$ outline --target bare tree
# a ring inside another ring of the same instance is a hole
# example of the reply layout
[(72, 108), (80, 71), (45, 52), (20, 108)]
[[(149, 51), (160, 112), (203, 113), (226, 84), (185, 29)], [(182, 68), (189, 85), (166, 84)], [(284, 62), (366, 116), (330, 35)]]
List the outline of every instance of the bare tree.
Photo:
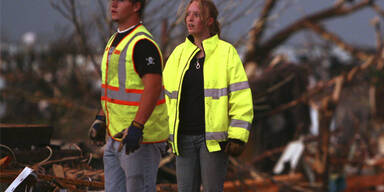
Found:
[[(74, 27), (84, 55), (87, 57), (89, 57), (97, 75), (100, 76), (100, 66), (99, 62), (95, 59), (95, 51), (91, 47), (90, 36), (87, 32), (87, 26), (80, 16), (80, 11), (79, 6), (77, 1), (73, 0), (66, 0), (58, 2), (51, 0), (50, 2), (52, 7), (56, 10), (65, 18), (71, 23), (72, 23)], [(94, 15), (94, 20), (101, 35), (101, 42), (105, 43), (107, 38), (111, 35), (112, 31), (112, 23), (106, 13), (106, 7), (104, 1), (100, 0), (97, 0), (97, 4), (99, 9), (98, 14)]]
[(316, 24), (325, 21), (329, 19), (343, 16), (354, 13), (368, 6), (372, 5), (373, 0), (362, 0), (354, 4), (350, 4), (344, 1), (340, 1), (333, 6), (324, 10), (319, 11), (303, 17), (294, 22), (290, 25), (280, 30), (269, 38), (261, 42), (262, 35), (262, 31), (264, 30), (267, 20), (265, 19), (270, 13), (270, 9), (275, 5), (277, 1), (269, 0), (265, 5), (264, 11), (262, 13), (259, 20), (265, 22), (256, 22), (254, 27), (250, 32), (250, 36), (251, 40), (248, 49), (245, 60), (245, 66), (249, 63), (255, 63), (258, 65), (264, 65), (272, 51), (273, 50), (280, 45), (281, 45), (290, 37), (297, 32), (307, 28), (309, 24), (307, 23), (312, 23)]

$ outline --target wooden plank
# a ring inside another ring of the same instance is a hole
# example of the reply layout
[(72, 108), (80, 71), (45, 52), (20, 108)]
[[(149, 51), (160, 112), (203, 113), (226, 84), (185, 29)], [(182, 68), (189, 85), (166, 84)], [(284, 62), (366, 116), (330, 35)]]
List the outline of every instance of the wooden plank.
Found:
[(381, 174), (373, 175), (355, 176), (351, 176), (347, 178), (347, 189), (344, 191), (347, 192), (364, 191), (370, 189), (370, 188), (375, 186), (384, 185), (384, 173), (379, 173)]
[(64, 169), (62, 165), (54, 164), (52, 166), (53, 172), (56, 177), (64, 178), (65, 177), (64, 173)]
[[(104, 188), (104, 182), (92, 181), (90, 181), (75, 179), (62, 178), (48, 175), (36, 174), (38, 175), (38, 179), (49, 181), (55, 180), (61, 184), (66, 185), (84, 186), (89, 187), (100, 188), (100, 189)], [(21, 171), (22, 170), (15, 171), (1, 170), (0, 178), (0, 182), (3, 183), (11, 183), (17, 176)]]
[(0, 159), (0, 166), (1, 168), (6, 167), (11, 160), (11, 157), (10, 156), (6, 156)]
[[(280, 188), (285, 186), (279, 186), (278, 183), (282, 184), (283, 183), (289, 184), (293, 187), (295, 183), (302, 181), (303, 177), (301, 174), (295, 174), (291, 175), (273, 176), (274, 183), (269, 179), (249, 179), (241, 181), (228, 181), (224, 183), (224, 191), (229, 192), (233, 192), (241, 190), (245, 192), (256, 191), (277, 192)], [(353, 176), (347, 177), (347, 187), (346, 192), (362, 191), (367, 190), (372, 187), (382, 185), (384, 184), (384, 172), (376, 175)], [(38, 178), (44, 180), (50, 181), (54, 180), (64, 185), (79, 186), (85, 186), (99, 188), (101, 189), (104, 188), (104, 183), (96, 181), (88, 181), (76, 179), (61, 178), (59, 177), (38, 174)], [(5, 183), (11, 183), (21, 171), (15, 171), (1, 170), (0, 178), (0, 182)], [(177, 184), (157, 184), (157, 191), (177, 191)]]
[(249, 179), (241, 181), (238, 180), (234, 181), (228, 181), (224, 183), (224, 191), (230, 191), (228, 192), (235, 191), (239, 191), (239, 189), (245, 191), (253, 191), (256, 189), (262, 191), (278, 191), (279, 188), (274, 182), (287, 182), (292, 183), (300, 181), (303, 177), (301, 174), (293, 174), (291, 175), (287, 175), (275, 176), (271, 179), (273, 179), (273, 183), (270, 179), (257, 178), (259, 179)]

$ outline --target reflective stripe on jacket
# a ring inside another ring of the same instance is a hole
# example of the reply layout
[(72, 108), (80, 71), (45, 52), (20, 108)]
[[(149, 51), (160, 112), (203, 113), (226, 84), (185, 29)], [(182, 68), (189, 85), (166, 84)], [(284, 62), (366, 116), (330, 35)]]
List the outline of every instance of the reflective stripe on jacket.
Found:
[[(140, 24), (121, 40), (121, 42), (113, 49), (111, 45), (116, 34), (111, 37), (107, 45), (103, 56), (101, 69), (102, 73), (101, 105), (106, 115), (108, 134), (113, 137), (116, 134), (129, 127), (131, 123), (134, 119), (140, 103), (141, 96), (144, 90), (144, 86), (140, 77), (137, 73), (133, 61), (133, 49), (135, 45), (139, 40), (146, 39), (150, 40), (158, 49), (160, 56), (161, 56), (160, 50), (156, 43), (152, 39), (151, 35), (144, 26)], [(166, 108), (164, 94), (162, 91), (155, 108), (145, 125), (143, 136), (143, 143), (161, 142), (167, 140), (168, 136)], [(121, 139), (113, 138), (117, 140)]]
[[(202, 42), (205, 53), (205, 59), (203, 67), (204, 85), (205, 119), (205, 135), (207, 147), (210, 152), (219, 151), (220, 147), (219, 142), (224, 141), (230, 138), (238, 139), (244, 142), (248, 141), (253, 115), (253, 108), (252, 97), (247, 77), (240, 59), (235, 48), (230, 44), (220, 39), (216, 34)], [(163, 77), (169, 118), (169, 129), (170, 133), (169, 142), (172, 144), (173, 152), (179, 154), (177, 145), (178, 141), (178, 135), (180, 98), (182, 89), (182, 81), (192, 59), (200, 49), (187, 38), (185, 42), (176, 47), (168, 59), (163, 73)]]

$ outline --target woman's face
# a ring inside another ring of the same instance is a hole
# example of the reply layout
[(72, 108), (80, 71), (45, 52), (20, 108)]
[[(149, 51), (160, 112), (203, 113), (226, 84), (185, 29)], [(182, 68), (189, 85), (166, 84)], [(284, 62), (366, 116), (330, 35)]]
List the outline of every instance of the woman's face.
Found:
[(208, 35), (209, 37), (209, 29), (206, 23), (208, 22), (204, 21), (203, 20), (202, 12), (200, 9), (199, 3), (195, 1), (191, 3), (187, 10), (186, 17), (186, 23), (189, 34), (190, 34), (195, 37), (203, 37)]

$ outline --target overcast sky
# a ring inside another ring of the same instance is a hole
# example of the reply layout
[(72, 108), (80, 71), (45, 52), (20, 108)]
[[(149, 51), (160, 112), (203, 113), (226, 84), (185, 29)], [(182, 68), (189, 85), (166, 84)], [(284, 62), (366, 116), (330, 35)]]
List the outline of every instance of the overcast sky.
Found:
[[(26, 32), (35, 32), (39, 38), (53, 39), (59, 35), (64, 26), (70, 26), (68, 22), (56, 11), (50, 5), (49, 0), (0, 0), (1, 12), (1, 36), (7, 40), (15, 42)], [(343, 38), (349, 42), (357, 44), (374, 46), (375, 42), (375, 33), (370, 25), (370, 21), (375, 15), (375, 13), (366, 9), (346, 18), (343, 18), (331, 20), (326, 23), (327, 27), (332, 31), (337, 33)], [(283, 6), (284, 2), (291, 2), (292, 6), (279, 14), (279, 18), (273, 22), (272, 29), (266, 34), (271, 34), (282, 27), (287, 25), (298, 18), (306, 14), (331, 6), (335, 0), (281, 0), (278, 6)], [(244, 19), (244, 21), (233, 27), (223, 32), (231, 36), (235, 39), (251, 26), (253, 21), (249, 19)], [(93, 7), (94, 0), (79, 0), (84, 6)], [(292, 41), (305, 41), (303, 36), (299, 37), (295, 37)], [(380, 0), (380, 4), (384, 9), (384, 1)], [(240, 3), (245, 3), (245, 0), (236, 0)]]

